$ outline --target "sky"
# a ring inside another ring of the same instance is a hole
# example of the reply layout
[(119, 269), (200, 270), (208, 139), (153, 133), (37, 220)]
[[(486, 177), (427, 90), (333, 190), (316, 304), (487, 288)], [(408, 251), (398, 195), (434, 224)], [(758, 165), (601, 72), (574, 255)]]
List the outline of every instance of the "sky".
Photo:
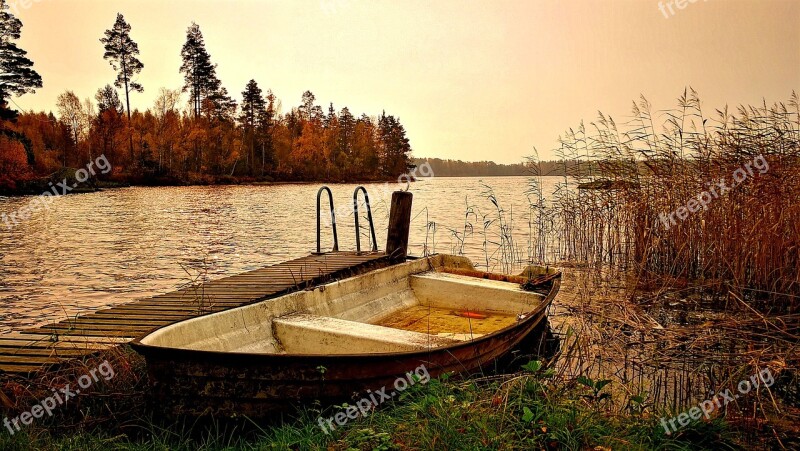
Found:
[(416, 156), (516, 163), (538, 150), (541, 159), (553, 158), (559, 135), (569, 128), (595, 119), (599, 110), (622, 123), (630, 114), (632, 102), (644, 94), (657, 110), (675, 107), (677, 99), (689, 85), (699, 91), (706, 112), (728, 105), (786, 102), (794, 89), (800, 92), (800, 0), (485, 0), (400, 0), (7, 0), (24, 25), (19, 43), (43, 78), (44, 88), (14, 99), (20, 110), (55, 111), (56, 96), (68, 89), (85, 99), (116, 78), (113, 69), (104, 58), (100, 39), (121, 12), (132, 27), (131, 37), (138, 42), (144, 67), (138, 79), (146, 92), (131, 94), (131, 107), (144, 110), (151, 106), (160, 87), (182, 88), (180, 52), (190, 23), (198, 22), (222, 83), (237, 100), (250, 78), (276, 94), (286, 111), (299, 104), (303, 91), (311, 90), (325, 110), (331, 101), (337, 109), (346, 106), (355, 114), (379, 115), (383, 111), (401, 118)]

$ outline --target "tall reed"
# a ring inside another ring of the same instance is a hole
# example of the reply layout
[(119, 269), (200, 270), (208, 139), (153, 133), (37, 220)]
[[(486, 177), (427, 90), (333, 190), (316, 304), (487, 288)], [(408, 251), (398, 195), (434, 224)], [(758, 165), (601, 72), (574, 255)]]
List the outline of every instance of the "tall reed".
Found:
[[(632, 106), (633, 118), (621, 127), (610, 117), (600, 114), (597, 121), (570, 130), (560, 140), (559, 154), (564, 161), (581, 161), (567, 167), (568, 173), (553, 200), (557, 226), (549, 238), (557, 242), (562, 258), (633, 270), (644, 280), (671, 278), (681, 284), (699, 280), (718, 289), (729, 289), (778, 297), (794, 307), (800, 293), (800, 195), (800, 103), (795, 92), (786, 104), (739, 107), (735, 113), (724, 107), (710, 118), (703, 110), (696, 92), (688, 89), (678, 100), (678, 108), (655, 115), (649, 102), (643, 98)], [(755, 159), (769, 167), (766, 171), (753, 171)], [(595, 189), (574, 189), (576, 183)], [(721, 180), (729, 187), (727, 191), (717, 185)]]

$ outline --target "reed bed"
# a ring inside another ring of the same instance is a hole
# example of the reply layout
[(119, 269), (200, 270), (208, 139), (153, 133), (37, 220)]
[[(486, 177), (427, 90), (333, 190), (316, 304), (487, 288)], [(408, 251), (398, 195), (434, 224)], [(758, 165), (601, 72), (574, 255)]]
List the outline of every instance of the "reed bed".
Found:
[[(622, 414), (634, 407), (651, 415), (681, 412), (767, 367), (777, 378), (774, 386), (727, 407), (725, 417), (749, 432), (754, 443), (768, 436), (776, 440), (769, 445), (781, 450), (798, 446), (800, 414), (800, 314), (800, 204), (800, 102), (794, 92), (787, 103), (719, 109), (707, 116), (695, 91), (688, 88), (679, 98), (676, 109), (656, 112), (644, 97), (633, 105), (631, 118), (621, 125), (601, 113), (595, 122), (566, 131), (557, 150), (566, 174), (552, 194), (544, 192), (537, 156), (532, 157), (527, 211), (515, 213), (502, 207), (487, 185), (481, 195), (492, 207), (487, 210), (467, 201), (463, 226), (448, 229), (451, 253), (464, 254), (470, 239), (483, 244), (483, 256), (474, 262), (487, 270), (517, 273), (527, 264), (551, 264), (567, 268), (565, 285), (550, 317), (563, 348), (555, 364), (561, 381), (582, 377), (614, 381), (613, 409)], [(513, 222), (525, 221), (525, 237)], [(443, 228), (438, 224), (428, 224), (429, 232)]]
[(669, 293), (666, 303), (660, 295), (634, 290), (619, 280), (601, 283), (590, 268), (565, 270), (562, 292), (549, 316), (553, 328), (561, 343), (561, 351), (553, 362), (557, 380), (566, 381), (587, 377), (596, 380), (611, 380), (608, 391), (613, 394), (605, 408), (619, 415), (629, 415), (634, 412), (649, 416), (670, 418), (727, 389), (735, 389), (738, 383), (768, 367), (776, 382), (768, 388), (762, 387), (714, 414), (734, 425), (749, 443), (748, 448), (759, 449), (765, 439), (770, 441), (769, 449), (792, 449), (800, 444), (800, 400), (797, 389), (800, 385), (797, 370), (800, 365), (800, 342), (798, 338), (798, 315), (765, 315), (733, 299), (726, 311), (697, 307), (692, 300), (699, 297), (690, 290)]
[[(731, 113), (727, 107), (707, 117), (695, 90), (688, 90), (678, 100), (678, 108), (655, 114), (646, 98), (633, 105), (632, 118), (621, 128), (613, 119), (601, 114), (596, 122), (570, 130), (560, 141), (559, 153), (564, 160), (581, 162), (569, 166), (562, 188), (554, 195), (552, 220), (560, 224), (556, 233), (538, 239), (556, 239), (564, 259), (633, 271), (641, 283), (673, 286), (700, 283), (719, 293), (733, 291), (742, 298), (770, 300), (769, 308), (795, 312), (800, 302), (800, 203), (800, 104), (795, 92), (787, 103), (742, 107)], [(601, 189), (568, 189), (581, 183)]]

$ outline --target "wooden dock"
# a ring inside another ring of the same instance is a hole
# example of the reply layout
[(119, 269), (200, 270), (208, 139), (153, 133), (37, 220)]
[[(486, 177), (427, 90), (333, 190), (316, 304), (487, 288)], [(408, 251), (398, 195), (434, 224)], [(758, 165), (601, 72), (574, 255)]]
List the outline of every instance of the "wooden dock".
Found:
[(109, 308), (44, 326), (0, 336), (0, 375), (23, 375), (56, 366), (68, 360), (84, 357), (131, 340), (153, 330), (179, 321), (260, 301), (390, 264), (389, 258), (382, 252), (335, 252), (312, 255), (168, 293)]

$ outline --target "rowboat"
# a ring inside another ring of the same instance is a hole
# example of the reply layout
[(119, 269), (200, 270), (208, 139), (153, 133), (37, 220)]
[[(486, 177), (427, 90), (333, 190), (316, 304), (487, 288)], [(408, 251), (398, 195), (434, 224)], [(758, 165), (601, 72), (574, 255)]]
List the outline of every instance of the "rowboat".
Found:
[(168, 415), (265, 417), (296, 404), (318, 400), (324, 404), (354, 399), (357, 395), (391, 386), (398, 378), (423, 368), (425, 375), (435, 378), (446, 373), (469, 375), (491, 370), (498, 359), (540, 340), (548, 309), (560, 287), (560, 273), (551, 268), (530, 266), (519, 276), (507, 276), (477, 271), (466, 257), (436, 255), (404, 262), (312, 288), (260, 302), (179, 322), (159, 329), (132, 342), (132, 347), (145, 357), (154, 401)]

